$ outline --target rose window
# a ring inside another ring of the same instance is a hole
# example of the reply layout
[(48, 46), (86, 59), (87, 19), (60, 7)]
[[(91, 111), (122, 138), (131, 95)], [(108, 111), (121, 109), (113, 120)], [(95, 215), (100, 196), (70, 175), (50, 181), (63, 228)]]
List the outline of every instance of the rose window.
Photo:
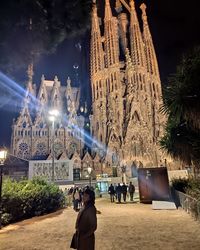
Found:
[(20, 151), (27, 151), (28, 150), (28, 146), (27, 143), (20, 143), (19, 146)]

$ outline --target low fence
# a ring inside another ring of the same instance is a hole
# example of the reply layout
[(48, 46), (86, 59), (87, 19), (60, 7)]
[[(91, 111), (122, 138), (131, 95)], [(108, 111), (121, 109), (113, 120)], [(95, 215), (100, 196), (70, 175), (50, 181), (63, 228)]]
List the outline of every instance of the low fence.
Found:
[(200, 220), (200, 201), (199, 201), (196, 199), (190, 196), (179, 191), (175, 191), (176, 195), (176, 197), (178, 200), (179, 204), (185, 211), (193, 216), (197, 219)]

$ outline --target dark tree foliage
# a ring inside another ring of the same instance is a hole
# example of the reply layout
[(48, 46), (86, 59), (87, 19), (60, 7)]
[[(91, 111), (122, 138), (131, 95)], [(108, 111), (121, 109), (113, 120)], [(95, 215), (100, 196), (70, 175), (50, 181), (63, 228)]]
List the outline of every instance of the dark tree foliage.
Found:
[(26, 67), (30, 60), (31, 59), (37, 60), (40, 55), (54, 52), (58, 44), (62, 42), (65, 38), (69, 38), (70, 36), (82, 34), (89, 26), (90, 22), (90, 15), (92, 4), (92, 0), (14, 0), (2, 0), (0, 10), (0, 69), (7, 73), (11, 73), (16, 70)]
[(200, 161), (200, 47), (194, 49), (191, 53), (183, 57), (182, 63), (178, 66), (176, 74), (172, 76), (169, 80), (169, 85), (164, 91), (164, 105), (162, 111), (168, 115), (168, 119), (166, 129), (166, 135), (162, 138), (161, 143), (162, 148), (166, 149), (172, 156), (181, 160), (188, 164), (194, 163), (198, 168)]

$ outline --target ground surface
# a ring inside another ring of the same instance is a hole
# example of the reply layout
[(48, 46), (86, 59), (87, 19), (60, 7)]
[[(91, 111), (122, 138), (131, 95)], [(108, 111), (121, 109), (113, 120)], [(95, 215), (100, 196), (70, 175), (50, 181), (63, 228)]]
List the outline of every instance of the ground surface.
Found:
[[(98, 216), (98, 228), (96, 234), (96, 250), (179, 250), (200, 250), (200, 223), (196, 222), (187, 214), (181, 210), (166, 211), (152, 210), (151, 205), (137, 204), (111, 204), (108, 199), (103, 198), (96, 201), (96, 208), (102, 212)], [(68, 250), (72, 235), (74, 231), (74, 226), (77, 214), (71, 208), (69, 208), (50, 215), (32, 219), (11, 225), (1, 230), (0, 235), (0, 250)]]

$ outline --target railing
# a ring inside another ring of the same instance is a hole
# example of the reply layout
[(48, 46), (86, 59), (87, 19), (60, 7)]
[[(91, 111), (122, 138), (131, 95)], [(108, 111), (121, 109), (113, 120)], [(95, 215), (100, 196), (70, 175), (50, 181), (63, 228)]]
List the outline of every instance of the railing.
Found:
[(190, 196), (179, 191), (175, 191), (176, 193), (176, 195), (180, 203), (180, 206), (188, 213), (195, 217), (195, 218), (200, 220), (200, 201)]

